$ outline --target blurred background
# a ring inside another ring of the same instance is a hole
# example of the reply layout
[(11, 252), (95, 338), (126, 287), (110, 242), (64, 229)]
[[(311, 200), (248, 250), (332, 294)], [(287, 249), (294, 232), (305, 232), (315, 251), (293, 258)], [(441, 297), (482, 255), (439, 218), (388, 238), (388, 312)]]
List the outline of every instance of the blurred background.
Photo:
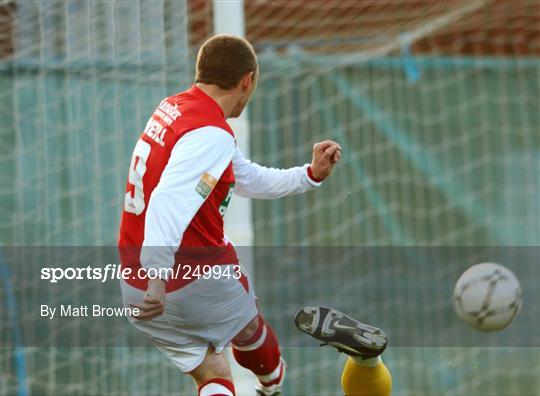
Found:
[[(259, 163), (279, 167), (296, 166), (310, 161), (312, 144), (319, 139), (333, 138), (343, 146), (343, 162), (318, 192), (276, 201), (237, 201), (228, 214), (230, 235), (239, 245), (252, 246), (249, 262), (263, 310), (282, 335), (299, 303), (336, 302), (361, 319), (366, 298), (383, 299), (377, 292), (394, 288), (402, 282), (414, 289), (415, 276), (403, 277), (402, 268), (368, 268), (353, 274), (337, 272), (326, 282), (306, 284), (302, 275), (317, 274), (321, 266), (310, 263), (309, 256), (279, 263), (293, 281), (285, 282), (268, 260), (268, 247), (379, 246), (540, 246), (540, 3), (536, 0), (467, 0), (221, 1), (217, 0), (15, 1), (0, 1), (0, 241), (3, 246), (104, 246), (115, 245), (130, 155), (148, 117), (162, 98), (188, 88), (193, 82), (195, 55), (201, 43), (216, 32), (242, 33), (254, 46), (259, 56), (260, 82), (244, 118), (231, 122), (247, 155)], [(24, 346), (24, 316), (19, 314), (33, 304), (22, 290), (32, 289), (40, 280), (30, 278), (25, 285), (10, 284), (10, 271), (26, 272), (24, 265), (11, 270), (3, 261), (0, 268), (1, 304), (0, 395), (117, 395), (192, 394), (193, 388), (156, 349), (148, 348), (40, 348)], [(444, 347), (444, 331), (438, 346), (395, 345), (385, 353), (385, 360), (394, 377), (394, 395), (540, 395), (540, 346), (523, 335), (514, 336), (517, 346), (500, 348)], [(283, 349), (290, 367), (285, 395), (339, 395), (339, 376), (344, 359), (333, 351), (293, 346)], [(437, 261), (421, 274), (425, 281), (452, 287), (457, 275), (479, 257), (460, 257), (456, 268)], [(417, 303), (426, 309), (409, 321), (429, 320), (438, 309), (451, 313), (451, 296), (445, 290), (435, 300), (419, 294)], [(540, 288), (536, 263), (522, 267), (516, 262), (503, 262), (518, 274), (527, 293), (536, 296)], [(408, 320), (394, 321), (401, 297), (399, 293), (384, 301), (387, 309), (378, 324), (390, 333), (397, 326), (409, 326)], [(532, 326), (535, 319), (524, 313), (522, 327)], [(296, 298), (302, 288), (310, 288), (309, 298)], [(539, 303), (525, 298), (524, 310)]]

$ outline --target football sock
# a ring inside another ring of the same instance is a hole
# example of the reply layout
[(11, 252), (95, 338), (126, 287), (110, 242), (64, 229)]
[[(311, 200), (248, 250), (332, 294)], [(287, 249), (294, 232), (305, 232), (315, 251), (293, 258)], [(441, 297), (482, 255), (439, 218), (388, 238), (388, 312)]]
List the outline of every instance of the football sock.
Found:
[(344, 367), (341, 379), (342, 389), (346, 396), (389, 396), (391, 391), (392, 385), (391, 375), (383, 363), (381, 359), (373, 358), (362, 360), (361, 364), (357, 364), (358, 358), (354, 359), (349, 357)]
[(364, 358), (360, 356), (351, 356), (354, 362), (360, 366), (365, 367), (374, 367), (378, 365), (378, 364), (383, 362), (380, 356), (375, 357), (371, 358)]
[(233, 354), (235, 359), (241, 366), (250, 370), (257, 376), (263, 385), (268, 386), (279, 383), (283, 374), (283, 365), (280, 358), (280, 353), (278, 341), (271, 327), (265, 323), (263, 318), (259, 314), (258, 321), (258, 328), (250, 338), (246, 340), (241, 340), (233, 339)]
[(207, 381), (199, 385), (198, 390), (198, 396), (235, 396), (235, 390), (234, 386), (232, 382), (226, 379), (216, 378)]

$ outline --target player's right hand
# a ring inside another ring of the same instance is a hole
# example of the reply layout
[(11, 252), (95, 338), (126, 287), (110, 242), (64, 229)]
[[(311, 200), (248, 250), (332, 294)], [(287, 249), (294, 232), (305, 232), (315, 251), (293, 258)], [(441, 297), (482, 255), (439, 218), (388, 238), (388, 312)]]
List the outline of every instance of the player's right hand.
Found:
[(143, 299), (143, 303), (139, 304), (131, 303), (130, 306), (139, 309), (139, 314), (133, 318), (145, 321), (153, 319), (163, 314), (165, 307), (165, 282), (160, 279), (150, 279), (148, 282), (148, 287)]

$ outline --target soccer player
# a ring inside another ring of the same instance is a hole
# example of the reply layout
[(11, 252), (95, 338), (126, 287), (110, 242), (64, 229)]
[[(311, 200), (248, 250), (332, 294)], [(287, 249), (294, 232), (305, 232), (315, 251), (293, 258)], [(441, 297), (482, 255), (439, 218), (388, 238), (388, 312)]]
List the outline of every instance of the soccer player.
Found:
[(253, 286), (239, 264), (234, 247), (223, 233), (223, 217), (233, 191), (239, 196), (263, 199), (272, 199), (313, 190), (330, 174), (341, 155), (340, 145), (329, 140), (314, 144), (312, 163), (284, 170), (264, 167), (247, 160), (237, 147), (234, 132), (225, 120), (240, 115), (256, 87), (258, 75), (257, 59), (252, 46), (244, 39), (228, 35), (217, 35), (205, 42), (199, 51), (196, 64), (196, 84), (186, 91), (163, 99), (149, 120), (135, 147), (130, 165), (119, 237), (119, 250), (123, 267), (131, 269), (133, 275), (120, 282), (124, 304), (137, 308), (141, 311), (129, 321), (183, 372), (189, 374), (198, 385), (198, 396), (233, 396), (235, 391), (229, 366), (221, 351), (232, 342), (234, 358), (240, 365), (252, 371), (258, 377), (257, 394), (262, 395), (279, 395), (286, 369), (274, 332), (258, 311)]
[(335, 309), (322, 306), (310, 306), (299, 310), (295, 316), (295, 323), (299, 329), (320, 341), (325, 345), (330, 345), (349, 356), (342, 373), (341, 382), (343, 392), (347, 396), (390, 396), (392, 384), (391, 375), (383, 363), (380, 356), (386, 347), (387, 341), (385, 333), (376, 327), (364, 324)]

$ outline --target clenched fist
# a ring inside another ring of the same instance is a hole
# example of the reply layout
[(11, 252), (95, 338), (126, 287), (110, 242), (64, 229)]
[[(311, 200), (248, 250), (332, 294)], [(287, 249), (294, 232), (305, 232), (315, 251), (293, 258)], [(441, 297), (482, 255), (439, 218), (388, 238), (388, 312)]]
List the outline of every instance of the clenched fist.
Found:
[(326, 140), (314, 144), (312, 161), (310, 166), (313, 177), (318, 180), (323, 180), (331, 174), (335, 165), (341, 158), (341, 146), (335, 142), (330, 140)]

